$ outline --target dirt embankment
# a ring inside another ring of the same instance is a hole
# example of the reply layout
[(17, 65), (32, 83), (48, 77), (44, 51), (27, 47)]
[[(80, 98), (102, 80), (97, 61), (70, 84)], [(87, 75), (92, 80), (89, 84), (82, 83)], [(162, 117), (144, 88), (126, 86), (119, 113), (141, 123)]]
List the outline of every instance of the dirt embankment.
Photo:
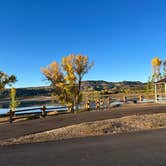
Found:
[(51, 130), (39, 133), (33, 134), (28, 135), (17, 138), (13, 138), (1, 141), (0, 140), (0, 145), (22, 144), (25, 143), (43, 142), (47, 141), (60, 140), (65, 139), (82, 137), (91, 136), (97, 136), (111, 134), (115, 134), (122, 133), (131, 132), (150, 129), (162, 128), (166, 127), (166, 113), (161, 113), (163, 114), (158, 114), (138, 115), (134, 115), (115, 119), (101, 120), (102, 121), (87, 122), (69, 126)]

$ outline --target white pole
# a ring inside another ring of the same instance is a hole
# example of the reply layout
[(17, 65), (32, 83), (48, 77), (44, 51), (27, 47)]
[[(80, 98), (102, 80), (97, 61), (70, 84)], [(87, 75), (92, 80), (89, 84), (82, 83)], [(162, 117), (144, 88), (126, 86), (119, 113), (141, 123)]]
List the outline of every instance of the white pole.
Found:
[(155, 101), (157, 104), (157, 84), (155, 84)]

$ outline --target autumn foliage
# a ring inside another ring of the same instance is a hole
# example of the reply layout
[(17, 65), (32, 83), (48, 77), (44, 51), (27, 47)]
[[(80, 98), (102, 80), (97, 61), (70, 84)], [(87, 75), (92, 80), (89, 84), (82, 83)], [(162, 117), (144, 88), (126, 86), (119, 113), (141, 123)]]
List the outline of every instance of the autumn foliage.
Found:
[(15, 82), (16, 82), (16, 77), (13, 75), (10, 76), (5, 73), (1, 71), (0, 72), (0, 91), (4, 90), (4, 89), (6, 85), (10, 85)]
[(86, 56), (80, 55), (76, 55), (72, 54), (68, 56), (62, 58), (62, 60), (61, 64), (56, 63), (58, 62), (53, 62), (48, 66), (44, 68), (41, 69), (42, 72), (45, 76), (51, 83), (51, 84), (54, 88), (57, 96), (58, 96), (60, 102), (64, 103), (71, 106), (74, 110), (74, 108), (78, 109), (78, 106), (81, 100), (81, 84), (83, 77), (89, 70), (93, 65), (93, 63), (90, 63), (88, 57)]
[(11, 88), (10, 97), (11, 98), (10, 109), (13, 111), (15, 111), (16, 107), (18, 107), (20, 104), (20, 102), (16, 100), (16, 89), (15, 88)]

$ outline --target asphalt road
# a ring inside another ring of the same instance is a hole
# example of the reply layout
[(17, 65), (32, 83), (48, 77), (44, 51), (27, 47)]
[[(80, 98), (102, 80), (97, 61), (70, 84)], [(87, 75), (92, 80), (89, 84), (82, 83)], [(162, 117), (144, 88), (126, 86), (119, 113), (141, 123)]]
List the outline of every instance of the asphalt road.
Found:
[(39, 119), (24, 121), (15, 122), (12, 124), (8, 123), (4, 124), (0, 124), (0, 140), (1, 140), (14, 137), (19, 137), (25, 135), (44, 131), (62, 127), (70, 125), (77, 124), (84, 122), (90, 122), (99, 120), (103, 120), (115, 118), (119, 118), (125, 116), (140, 114), (162, 113), (166, 113), (166, 105), (164, 105), (156, 104), (158, 105), (150, 104), (145, 105), (141, 104), (136, 104), (134, 105), (127, 105), (123, 107), (112, 108), (111, 110), (103, 111), (97, 112), (99, 111), (89, 112), (85, 112), (78, 114), (65, 114), (53, 116), (48, 117)]
[(87, 138), (73, 139), (62, 141), (51, 142), (30, 144), (20, 145), (14, 145), (7, 147), (0, 147), (0, 165), (3, 166), (47, 166), (51, 165), (58, 166), (166, 166), (166, 129), (162, 129), (158, 130), (148, 131), (126, 134), (122, 134), (113, 136), (89, 137)]

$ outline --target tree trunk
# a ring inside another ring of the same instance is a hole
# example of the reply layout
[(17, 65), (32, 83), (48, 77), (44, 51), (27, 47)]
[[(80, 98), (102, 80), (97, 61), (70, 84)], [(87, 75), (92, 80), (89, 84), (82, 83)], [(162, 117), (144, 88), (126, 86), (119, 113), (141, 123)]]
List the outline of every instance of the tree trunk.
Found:
[(76, 99), (77, 97), (76, 104), (76, 110), (80, 109), (78, 108), (79, 104), (79, 100), (81, 88), (81, 78), (79, 78), (78, 87), (77, 94)]

